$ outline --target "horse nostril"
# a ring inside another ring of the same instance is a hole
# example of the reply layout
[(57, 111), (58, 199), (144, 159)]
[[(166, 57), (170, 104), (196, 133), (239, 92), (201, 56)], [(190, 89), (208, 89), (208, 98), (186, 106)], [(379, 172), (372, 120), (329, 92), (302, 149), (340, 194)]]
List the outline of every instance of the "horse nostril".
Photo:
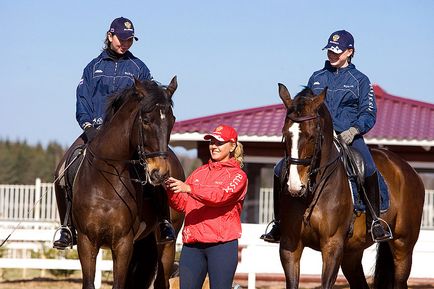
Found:
[(162, 184), (169, 176), (169, 173), (167, 172), (163, 174), (160, 174), (160, 171), (156, 169), (155, 169), (151, 172), (150, 176), (153, 184), (156, 185)]

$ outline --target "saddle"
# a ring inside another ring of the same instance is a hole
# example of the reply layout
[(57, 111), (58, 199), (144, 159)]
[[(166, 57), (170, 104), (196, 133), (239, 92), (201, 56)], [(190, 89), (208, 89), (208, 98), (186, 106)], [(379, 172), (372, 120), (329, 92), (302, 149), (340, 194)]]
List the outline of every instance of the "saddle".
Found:
[(358, 189), (359, 189), (364, 185), (364, 181), (365, 169), (364, 161), (360, 153), (356, 150), (352, 148), (347, 146), (345, 142), (339, 138), (335, 138), (335, 143), (341, 152), (341, 159), (344, 165), (347, 175), (350, 180), (354, 180)]
[[(351, 187), (352, 191), (353, 203), (356, 211), (361, 212), (366, 212), (366, 206), (361, 195), (365, 181), (365, 168), (364, 161), (360, 153), (356, 150), (352, 148), (347, 146), (344, 141), (339, 139), (340, 138), (335, 138), (335, 144), (341, 152), (341, 159), (344, 165)], [(380, 202), (380, 211), (387, 211), (390, 205), (389, 192), (388, 188), (381, 173), (378, 171), (379, 186)]]
[(69, 150), (68, 155), (66, 156), (64, 164), (61, 167), (60, 171), (64, 171), (63, 176), (59, 181), (59, 185), (66, 190), (68, 197), (72, 199), (72, 188), (78, 169), (84, 158), (83, 151), (86, 145), (79, 145)]

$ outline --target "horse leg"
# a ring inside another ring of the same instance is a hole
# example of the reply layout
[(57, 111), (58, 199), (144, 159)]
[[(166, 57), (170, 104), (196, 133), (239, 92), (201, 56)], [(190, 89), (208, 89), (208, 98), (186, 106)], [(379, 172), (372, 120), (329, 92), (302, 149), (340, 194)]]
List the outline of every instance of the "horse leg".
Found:
[(95, 289), (94, 281), (95, 277), (96, 267), (96, 260), (99, 250), (100, 249), (93, 245), (86, 235), (80, 234), (78, 236), (78, 242), (77, 247), (83, 275), (82, 286), (83, 289)]
[(286, 248), (282, 244), (283, 240), (282, 239), (279, 251), (280, 255), (280, 259), (284, 270), (286, 283), (286, 289), (299, 289), (300, 267), (300, 261), (302, 253), (304, 248), (300, 242), (296, 249), (292, 251)]
[(395, 268), (394, 277), (394, 289), (408, 289), (407, 282), (410, 275), (412, 263), (413, 246), (410, 245), (410, 242), (406, 242), (399, 239), (389, 243), (391, 247), (391, 251), (393, 255), (393, 259)]
[(133, 238), (132, 234), (128, 234), (128, 236), (122, 238), (117, 241), (112, 248), (113, 270), (113, 289), (121, 289), (125, 288), (125, 287), (129, 265), (131, 258), (133, 250)]
[(362, 264), (363, 250), (359, 250), (354, 252), (345, 252), (342, 261), (341, 265), (342, 271), (344, 275), (349, 283), (351, 289), (369, 289), (364, 273)]
[(338, 238), (330, 238), (325, 245), (321, 247), (323, 265), (322, 268), (322, 279), (321, 277), (322, 288), (327, 289), (332, 288), (336, 281), (337, 276), (340, 265), (342, 261), (343, 251), (343, 237)]

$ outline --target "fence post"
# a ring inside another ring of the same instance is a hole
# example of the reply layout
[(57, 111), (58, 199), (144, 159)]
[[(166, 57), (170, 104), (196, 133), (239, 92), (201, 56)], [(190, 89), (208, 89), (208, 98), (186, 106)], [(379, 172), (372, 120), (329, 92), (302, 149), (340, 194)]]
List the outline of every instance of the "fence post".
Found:
[(41, 206), (40, 202), (41, 194), (41, 180), (40, 178), (36, 178), (35, 185), (35, 199), (34, 199), (36, 203), (35, 202), (34, 213), (34, 220), (38, 221), (40, 218), (40, 210)]
[(95, 279), (94, 280), (95, 289), (100, 289), (102, 285), (102, 273), (101, 266), (102, 256), (103, 254), (101, 249), (100, 249), (97, 256), (96, 263)]
[(247, 264), (252, 264), (251, 268), (249, 269), (248, 276), (248, 289), (255, 289), (256, 287), (256, 269), (254, 264), (256, 264), (254, 258), (255, 260), (255, 246), (254, 244), (250, 244), (243, 250), (247, 250), (247, 255), (246, 253), (245, 257), (248, 257), (246, 261), (247, 261)]

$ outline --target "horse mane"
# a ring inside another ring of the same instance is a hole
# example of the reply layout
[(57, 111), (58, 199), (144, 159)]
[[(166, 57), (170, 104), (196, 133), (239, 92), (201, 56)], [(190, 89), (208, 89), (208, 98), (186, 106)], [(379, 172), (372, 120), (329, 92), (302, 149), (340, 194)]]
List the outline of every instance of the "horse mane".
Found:
[(301, 91), (294, 97), (293, 106), (290, 108), (288, 108), (289, 112), (301, 112), (302, 109), (307, 106), (308, 102), (312, 101), (312, 99), (316, 96), (310, 88), (306, 86), (304, 86), (302, 91)]
[(113, 94), (107, 99), (106, 110), (105, 116), (104, 123), (106, 123), (112, 119), (114, 115), (119, 109), (123, 104), (129, 101), (136, 101), (141, 103), (141, 108), (144, 112), (148, 112), (155, 108), (156, 104), (163, 104), (173, 106), (173, 102), (172, 99), (167, 97), (163, 90), (166, 86), (159, 85), (156, 81), (146, 80), (140, 83), (142, 87), (136, 87), (136, 85)]

